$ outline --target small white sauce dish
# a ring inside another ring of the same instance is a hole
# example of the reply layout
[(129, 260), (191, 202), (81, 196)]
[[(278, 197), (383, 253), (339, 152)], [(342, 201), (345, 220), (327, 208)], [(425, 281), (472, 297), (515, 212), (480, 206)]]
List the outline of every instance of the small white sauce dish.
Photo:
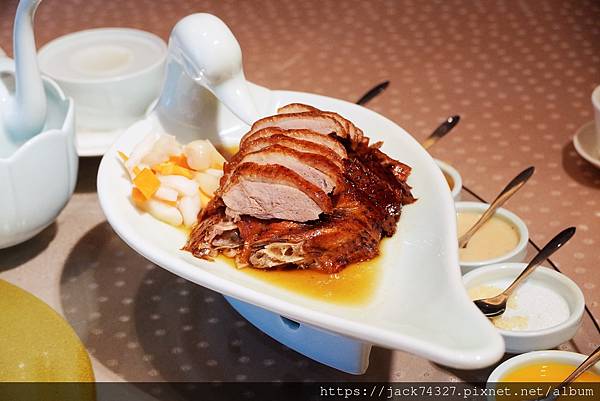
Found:
[[(509, 373), (514, 370), (527, 365), (538, 363), (554, 363), (571, 365), (575, 367), (579, 366), (587, 357), (587, 355), (566, 351), (551, 350), (537, 351), (525, 353), (514, 357), (507, 360), (495, 368), (487, 379), (488, 386), (496, 384)], [(593, 373), (600, 375), (600, 362), (594, 365), (590, 370)]]
[[(473, 261), (464, 261), (460, 260), (462, 275), (480, 267), (493, 264), (507, 262), (520, 262), (524, 260), (526, 256), (529, 237), (528, 229), (524, 221), (515, 214), (504, 208), (498, 208), (493, 218), (498, 217), (505, 220), (515, 228), (518, 234), (519, 238), (515, 247), (511, 250), (498, 257)], [(483, 214), (490, 204), (477, 202), (456, 202), (455, 206), (457, 217), (459, 213), (474, 213)]]
[[(552, 269), (540, 266), (536, 269), (522, 286), (529, 284), (552, 292), (567, 304), (568, 314), (562, 322), (553, 326), (536, 330), (524, 330), (520, 331), (497, 329), (505, 340), (506, 353), (521, 353), (530, 351), (551, 349), (573, 338), (581, 324), (585, 303), (583, 294), (579, 287), (570, 279), (564, 275)], [(463, 282), (467, 290), (482, 286), (490, 285), (503, 290), (526, 268), (526, 263), (501, 263), (479, 268), (463, 276)], [(553, 313), (553, 310), (548, 310), (548, 313)]]
[(49, 42), (39, 50), (38, 58), (41, 71), (56, 81), (66, 94), (74, 99), (76, 107), (76, 119), (77, 129), (103, 131), (112, 130), (126, 127), (143, 117), (148, 107), (159, 95), (163, 79), (167, 47), (164, 41), (152, 33), (130, 28), (98, 28), (71, 33)]
[(456, 202), (460, 201), (462, 188), (463, 184), (461, 175), (459, 173), (455, 168), (448, 164), (435, 158), (435, 161), (444, 174), (444, 176), (449, 183), (451, 189), (451, 193), (454, 200)]

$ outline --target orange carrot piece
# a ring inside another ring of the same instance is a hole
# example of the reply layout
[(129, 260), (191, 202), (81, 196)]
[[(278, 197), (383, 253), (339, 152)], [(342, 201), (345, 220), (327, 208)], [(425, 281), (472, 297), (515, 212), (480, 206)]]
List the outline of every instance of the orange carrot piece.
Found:
[(132, 187), (131, 197), (133, 201), (136, 205), (140, 206), (147, 200), (145, 196), (137, 187)]
[(152, 166), (152, 170), (163, 175), (180, 175), (190, 179), (194, 178), (194, 172), (191, 170), (180, 166), (172, 162), (165, 162)]
[(191, 169), (187, 162), (187, 157), (183, 154), (182, 154), (174, 156), (170, 156), (169, 161), (174, 163), (177, 165), (187, 169)]
[(150, 199), (160, 186), (160, 182), (154, 173), (148, 168), (144, 168), (133, 180), (135, 186), (139, 189), (146, 199)]

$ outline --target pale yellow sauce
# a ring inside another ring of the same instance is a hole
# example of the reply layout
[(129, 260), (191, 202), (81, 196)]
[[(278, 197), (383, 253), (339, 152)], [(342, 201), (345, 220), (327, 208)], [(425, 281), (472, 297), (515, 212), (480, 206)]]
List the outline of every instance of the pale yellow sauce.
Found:
[[(486, 222), (473, 236), (468, 243), (467, 247), (459, 249), (460, 260), (466, 262), (472, 262), (492, 259), (506, 254), (512, 250), (518, 245), (520, 238), (517, 228), (507, 220), (499, 216), (495, 215)], [(457, 212), (458, 235), (459, 237), (471, 228), (482, 215), (478, 212)]]

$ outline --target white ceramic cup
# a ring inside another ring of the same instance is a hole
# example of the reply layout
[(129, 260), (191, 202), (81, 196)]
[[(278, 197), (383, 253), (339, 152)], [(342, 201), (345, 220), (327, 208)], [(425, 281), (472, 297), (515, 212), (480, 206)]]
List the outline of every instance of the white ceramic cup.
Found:
[(156, 35), (140, 30), (125, 28), (101, 28), (76, 32), (57, 38), (41, 48), (38, 54), (40, 69), (56, 81), (68, 96), (75, 100), (77, 129), (97, 131), (107, 131), (126, 127), (143, 117), (149, 105), (158, 97), (163, 79), (167, 47), (164, 41)]
[(600, 85), (593, 90), (591, 98), (593, 107), (594, 107), (595, 124), (596, 134), (596, 150), (599, 155), (600, 153)]

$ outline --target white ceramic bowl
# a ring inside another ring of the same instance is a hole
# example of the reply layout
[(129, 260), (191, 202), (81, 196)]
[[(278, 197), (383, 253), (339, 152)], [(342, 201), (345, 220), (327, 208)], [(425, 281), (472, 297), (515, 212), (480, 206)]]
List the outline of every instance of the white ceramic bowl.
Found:
[(435, 158), (435, 161), (440, 168), (444, 174), (451, 178), (453, 182), (453, 186), (451, 188), (451, 193), (454, 200), (456, 202), (460, 201), (461, 197), (461, 193), (463, 184), (461, 175), (459, 173), (455, 168), (448, 164)]
[[(516, 247), (505, 254), (495, 258), (477, 261), (465, 262), (467, 261), (460, 261), (462, 274), (465, 274), (477, 268), (488, 265), (505, 262), (519, 262), (523, 261), (526, 255), (529, 236), (527, 227), (521, 218), (504, 208), (500, 208), (496, 211), (496, 215), (507, 220), (516, 227), (519, 235), (519, 241)], [(456, 213), (469, 211), (483, 213), (490, 205), (486, 203), (476, 202), (455, 202)]]
[[(552, 269), (544, 267), (538, 267), (528, 279), (553, 291), (562, 297), (568, 305), (570, 314), (567, 320), (555, 326), (539, 330), (515, 331), (497, 329), (505, 340), (506, 352), (511, 353), (519, 353), (531, 351), (551, 349), (573, 338), (581, 324), (585, 303), (583, 293), (575, 283), (566, 276)], [(463, 277), (464, 286), (468, 289), (487, 284), (496, 283), (498, 288), (506, 288), (527, 265), (523, 263), (501, 263), (480, 268), (470, 272)]]
[[(572, 352), (555, 350), (550, 350), (546, 351), (538, 351), (530, 352), (516, 356), (505, 361), (494, 369), (488, 378), (488, 386), (498, 383), (503, 376), (519, 367), (529, 364), (536, 363), (540, 363), (553, 362), (573, 365), (574, 368), (581, 364), (587, 357), (586, 355)], [(600, 362), (594, 365), (591, 369), (592, 372), (600, 375)]]
[(142, 118), (149, 104), (158, 97), (162, 85), (167, 47), (164, 41), (153, 33), (127, 28), (101, 28), (74, 32), (58, 38), (48, 43), (39, 50), (38, 57), (41, 71), (55, 80), (68, 96), (72, 97), (76, 104), (76, 119), (78, 129), (91, 129), (99, 131), (123, 128)]
[[(2, 192), (0, 196), (0, 249), (20, 243), (34, 236), (53, 222), (69, 200), (74, 190), (77, 178), (78, 159), (75, 147), (74, 112), (73, 101), (65, 96), (57, 84), (48, 79), (43, 79), (47, 100), (47, 117), (43, 131), (25, 142), (5, 157), (0, 157), (0, 188)], [(0, 57), (0, 72), (14, 73), (14, 64), (12, 60)], [(7, 135), (0, 127), (0, 136)]]

